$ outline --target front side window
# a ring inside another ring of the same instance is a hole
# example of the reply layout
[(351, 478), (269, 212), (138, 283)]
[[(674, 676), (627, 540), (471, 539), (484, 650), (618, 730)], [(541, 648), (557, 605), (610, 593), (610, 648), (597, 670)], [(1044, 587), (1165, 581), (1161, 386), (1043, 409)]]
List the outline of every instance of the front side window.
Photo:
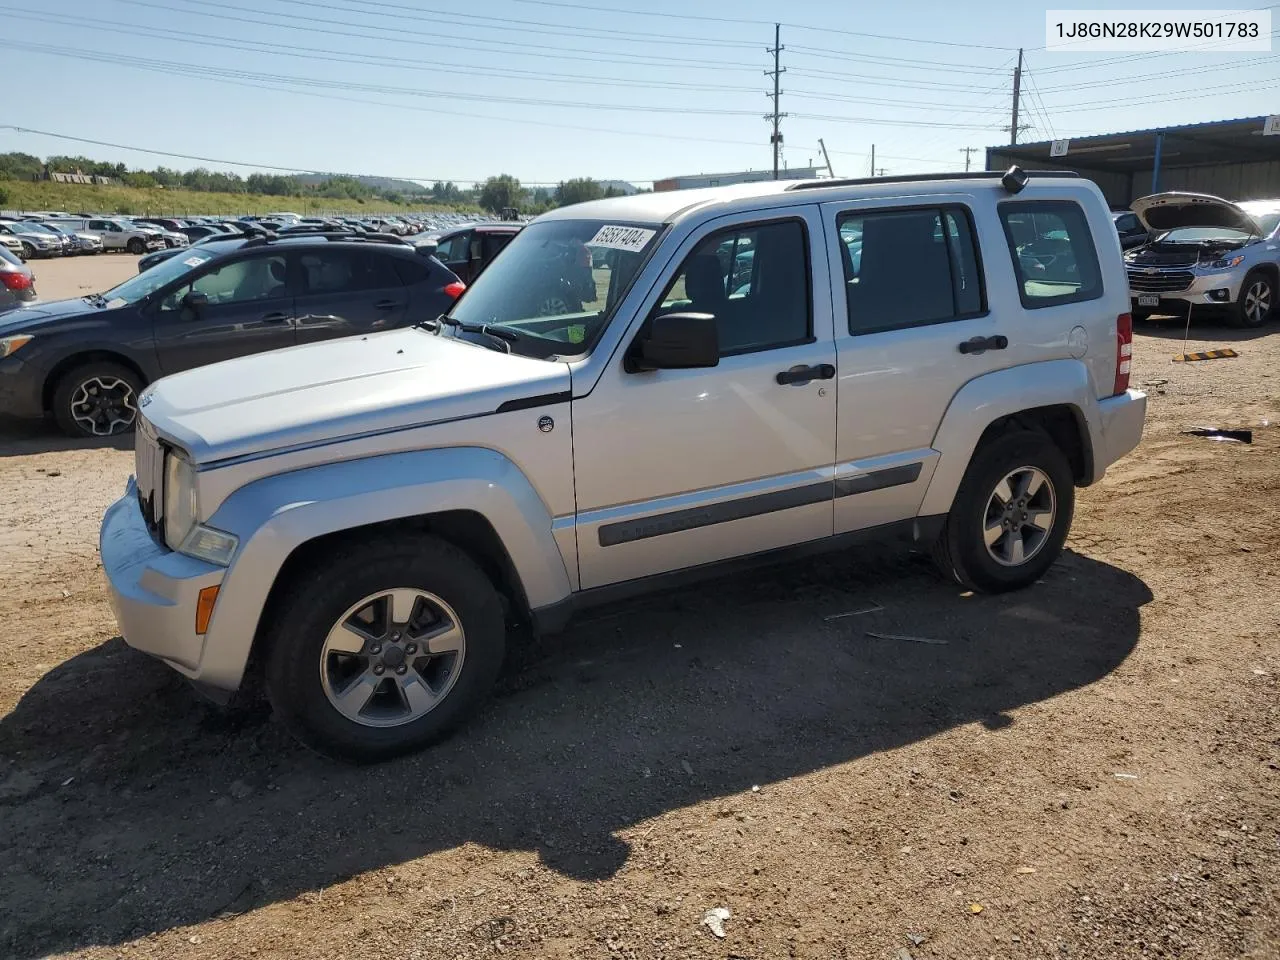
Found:
[(210, 305), (222, 305), (272, 299), (287, 296), (286, 261), (282, 254), (265, 257), (255, 257), (232, 261), (203, 274), (191, 283), (180, 287), (165, 297), (161, 305), (161, 310), (179, 310), (182, 299), (188, 292), (206, 295)]
[(711, 234), (687, 257), (656, 308), (653, 315), (690, 312), (715, 315), (722, 357), (807, 342), (811, 337), (810, 290), (806, 231), (801, 221), (791, 220), (739, 227)]
[[(510, 336), (512, 353), (543, 358), (575, 356), (589, 352), (604, 329), (613, 310), (625, 296), (638, 269), (658, 241), (661, 225), (574, 219), (535, 222), (517, 234), (504, 251), (477, 278), (451, 311), (451, 318), (469, 326), (489, 325)], [(454, 334), (485, 344), (493, 339), (480, 334), (468, 334), (454, 327)], [(594, 267), (596, 253), (606, 256), (608, 267)]]
[(936, 324), (980, 315), (986, 311), (983, 284), (974, 230), (967, 209), (948, 207), (843, 214), (838, 221), (839, 247), (844, 270), (849, 333), (857, 335)]
[(1030, 309), (1091, 300), (1103, 296), (1100, 268), (1088, 223), (1079, 205), (1069, 201), (1012, 201), (999, 204), (998, 208), (1018, 281), (1022, 306)]
[(443, 262), (459, 262), (467, 259), (468, 245), (471, 235), (471, 231), (466, 231), (449, 238), (440, 241), (435, 257)]

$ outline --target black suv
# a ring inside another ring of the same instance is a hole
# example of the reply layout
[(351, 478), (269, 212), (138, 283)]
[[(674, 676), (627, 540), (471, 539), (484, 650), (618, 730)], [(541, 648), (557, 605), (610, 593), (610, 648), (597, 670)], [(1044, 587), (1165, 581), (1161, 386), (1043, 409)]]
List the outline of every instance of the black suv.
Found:
[(132, 430), (140, 389), (155, 379), (182, 370), (263, 351), (339, 337), (371, 333), (427, 321), (447, 312), (466, 286), (440, 262), (395, 238), (339, 232), (282, 237), (269, 235), (212, 242), (193, 247), (102, 294), (22, 308), (0, 316), (0, 411), (19, 417), (51, 416), (71, 436), (104, 436)]

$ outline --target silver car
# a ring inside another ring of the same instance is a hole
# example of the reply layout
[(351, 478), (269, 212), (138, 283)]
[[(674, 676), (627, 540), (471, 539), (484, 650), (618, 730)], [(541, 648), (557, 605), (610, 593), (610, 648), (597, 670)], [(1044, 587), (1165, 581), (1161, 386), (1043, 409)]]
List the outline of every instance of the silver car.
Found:
[(63, 254), (63, 245), (60, 237), (51, 231), (45, 230), (38, 225), (26, 222), (8, 221), (0, 221), (0, 233), (16, 238), (20, 243), (22, 259), (58, 257)]
[(166, 243), (161, 234), (151, 229), (144, 230), (124, 218), (55, 218), (48, 222), (68, 228), (77, 233), (88, 233), (100, 238), (104, 250), (125, 251), (137, 255), (165, 247)]
[(1238, 327), (1259, 327), (1272, 316), (1280, 287), (1280, 200), (1264, 200), (1236, 203), (1214, 196), (1174, 191), (1141, 198), (1131, 208), (1155, 239), (1124, 254), (1135, 319), (1157, 313), (1221, 315)]

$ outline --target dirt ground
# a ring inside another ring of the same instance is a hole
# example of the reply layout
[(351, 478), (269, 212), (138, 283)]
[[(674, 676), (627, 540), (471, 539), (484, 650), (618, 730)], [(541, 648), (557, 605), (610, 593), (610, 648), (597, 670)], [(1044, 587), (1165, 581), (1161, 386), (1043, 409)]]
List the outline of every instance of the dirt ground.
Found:
[[(128, 649), (116, 634), (96, 555), (98, 521), (133, 466), (129, 445), (64, 442), (45, 429), (5, 425), (0, 446), (0, 957), (256, 958), (685, 957), (730, 958), (1280, 957), (1280, 431), (1276, 430), (1280, 337), (1193, 328), (1192, 348), (1231, 343), (1240, 359), (1173, 365), (1183, 331), (1147, 325), (1137, 338), (1134, 382), (1152, 393), (1147, 434), (1139, 450), (1081, 496), (1066, 555), (1033, 590), (997, 598), (964, 595), (935, 578), (922, 556), (887, 546), (781, 567), (599, 612), (531, 650), (484, 713), (449, 742), (417, 757), (367, 770), (334, 765), (299, 749), (260, 713), (225, 715), (203, 705), (172, 671)], [(1254, 428), (1253, 445), (1213, 442), (1179, 433), (1198, 423)], [(731, 911), (720, 940), (701, 922), (711, 908)], [(52, 274), (75, 264), (38, 264), (42, 295), (53, 298)], [(867, 630), (945, 641), (931, 644), (869, 638)]]

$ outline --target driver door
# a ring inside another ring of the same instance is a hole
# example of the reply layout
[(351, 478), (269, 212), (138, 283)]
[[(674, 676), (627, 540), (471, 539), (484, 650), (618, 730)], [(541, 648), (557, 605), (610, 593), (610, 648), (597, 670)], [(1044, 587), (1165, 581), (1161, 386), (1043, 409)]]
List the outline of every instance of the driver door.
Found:
[[(228, 359), (294, 345), (297, 339), (293, 289), (288, 279), (286, 253), (260, 249), (253, 256), (220, 262), (167, 293), (160, 301), (155, 312), (154, 335), (159, 364), (164, 375)], [(208, 301), (198, 306), (187, 305), (187, 294), (202, 294)]]

